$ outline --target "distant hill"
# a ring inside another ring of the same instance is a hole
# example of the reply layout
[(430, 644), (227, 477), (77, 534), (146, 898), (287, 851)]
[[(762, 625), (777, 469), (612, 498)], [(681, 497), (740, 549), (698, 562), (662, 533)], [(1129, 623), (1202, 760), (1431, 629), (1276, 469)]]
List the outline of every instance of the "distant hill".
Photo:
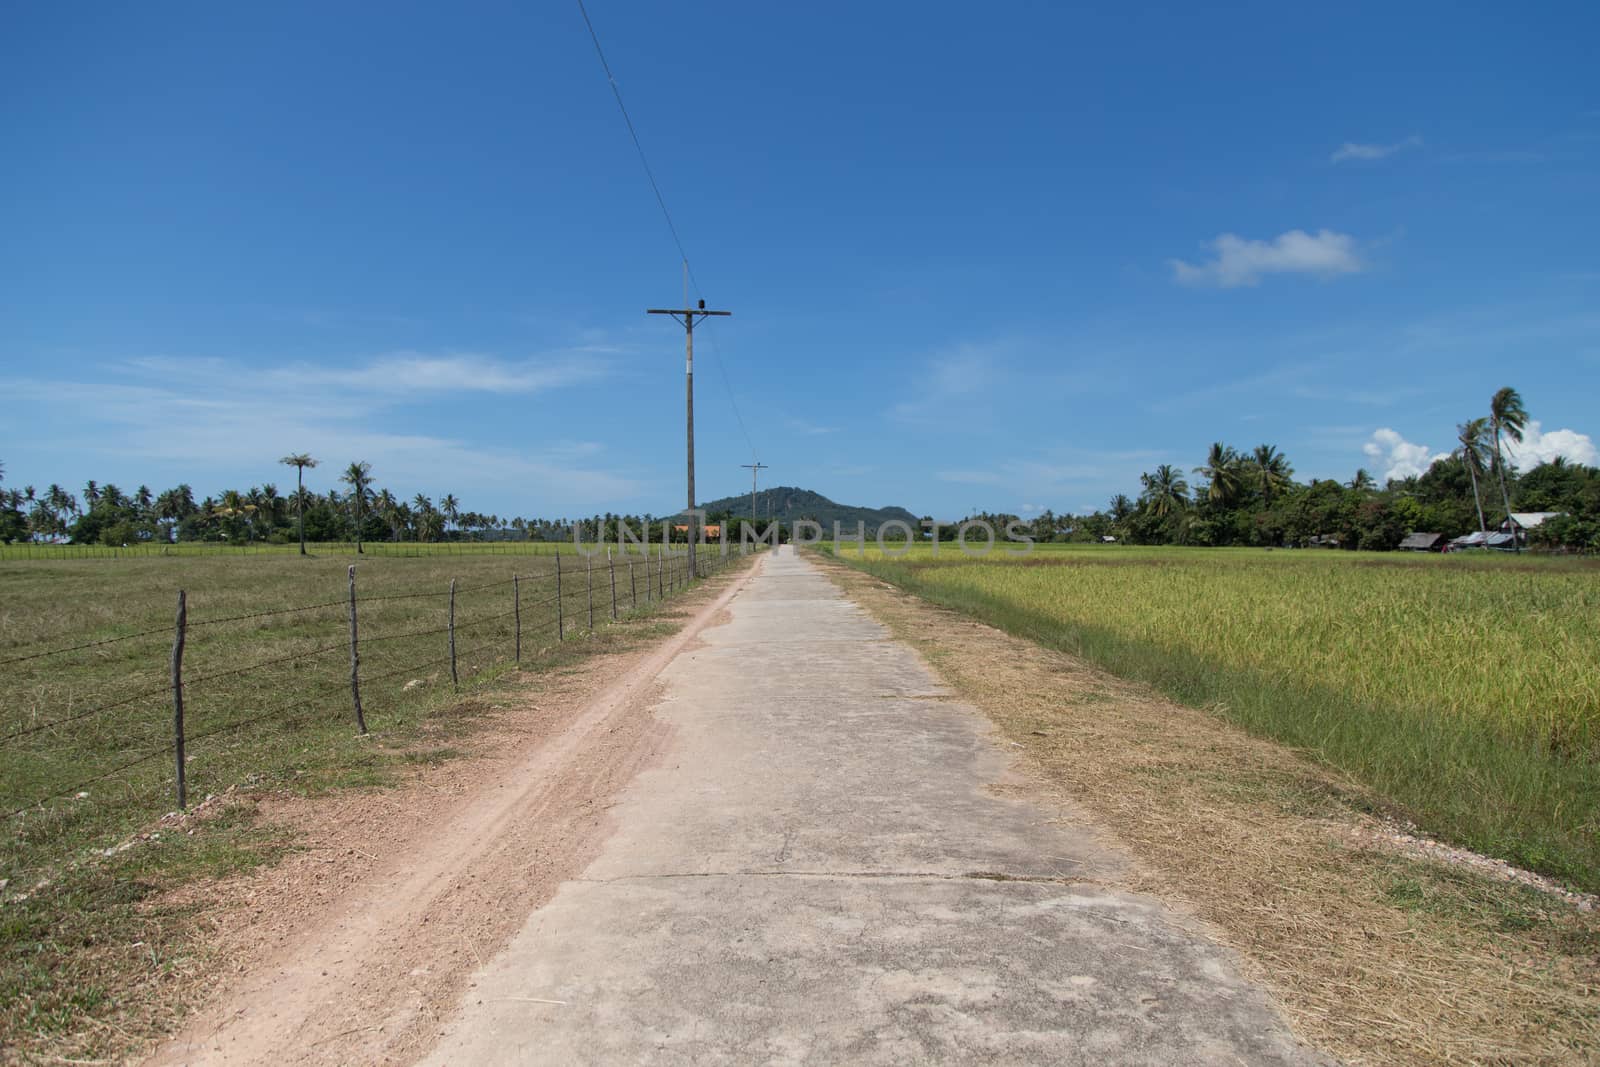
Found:
[[(832, 535), (834, 521), (840, 522), (842, 531), (854, 532), (857, 522), (863, 522), (869, 535), (875, 533), (881, 523), (895, 519), (908, 523), (915, 531), (918, 527), (918, 517), (903, 507), (870, 508), (840, 504), (814, 491), (793, 487), (776, 487), (757, 491), (755, 500), (757, 518), (764, 522), (769, 516), (788, 525), (797, 520), (806, 519), (818, 522), (826, 534)], [(750, 512), (750, 495), (745, 494), (727, 497), (702, 504), (701, 508), (709, 515), (728, 511), (737, 519), (748, 517)]]

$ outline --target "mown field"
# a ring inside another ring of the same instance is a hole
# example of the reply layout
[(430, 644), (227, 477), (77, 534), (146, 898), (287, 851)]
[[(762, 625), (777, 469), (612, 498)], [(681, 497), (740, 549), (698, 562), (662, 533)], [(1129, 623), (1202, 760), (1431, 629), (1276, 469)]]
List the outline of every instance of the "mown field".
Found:
[[(246, 825), (214, 821), (197, 837), (169, 831), (156, 820), (176, 807), (170, 668), (177, 589), (186, 590), (189, 623), (183, 666), (190, 806), (230, 788), (301, 793), (384, 784), (409, 763), (442, 760), (515, 667), (515, 623), (520, 609), (524, 670), (547, 671), (611, 647), (612, 577), (615, 573), (619, 641), (637, 640), (687, 584), (683, 559), (619, 557), (614, 572), (603, 555), (590, 560), (563, 552), (559, 602), (553, 554), (336, 555), (324, 550), (310, 559), (288, 552), (0, 562), (0, 875), (0, 1046), (49, 1047), (50, 1035), (79, 1032), (86, 1018), (116, 1018), (130, 974), (155, 982), (173, 963), (156, 922), (139, 907), (159, 887), (257, 862), (285, 844)], [(357, 733), (350, 690), (347, 567), (357, 566), (362, 699), (370, 735)], [(450, 580), (456, 580), (457, 687), (450, 674)], [(154, 829), (162, 841), (121, 853), (115, 846)], [(558, 603), (566, 641), (557, 641)]]
[(1429, 832), (1593, 891), (1600, 890), (1600, 567), (1593, 562), (1529, 557), (1458, 558), (1309, 551), (1143, 549), (1112, 546), (1041, 546), (1025, 557), (998, 550), (981, 561), (922, 545), (899, 559), (869, 547), (861, 557), (847, 546), (838, 557), (925, 598), (1155, 686), (1181, 702), (1208, 707), (1257, 733), (1291, 744), (1340, 769)]

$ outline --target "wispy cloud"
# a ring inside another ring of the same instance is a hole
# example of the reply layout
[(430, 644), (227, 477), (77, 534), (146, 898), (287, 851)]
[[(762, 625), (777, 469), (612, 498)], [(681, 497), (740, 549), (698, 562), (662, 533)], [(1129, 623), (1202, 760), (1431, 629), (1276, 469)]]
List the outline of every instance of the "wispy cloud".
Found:
[(548, 355), (518, 359), (507, 359), (484, 354), (456, 352), (437, 354), (408, 351), (389, 353), (345, 366), (302, 362), (244, 369), (226, 360), (151, 357), (128, 360), (124, 367), (178, 380), (225, 376), (234, 381), (240, 373), (267, 387), (329, 387), (379, 396), (481, 392), (501, 394), (527, 394), (598, 380), (610, 373), (610, 364), (599, 351), (567, 350)]
[(1299, 230), (1288, 231), (1269, 241), (1249, 240), (1230, 233), (1223, 233), (1207, 246), (1214, 252), (1214, 258), (1198, 265), (1172, 258), (1169, 262), (1179, 283), (1192, 286), (1227, 288), (1257, 285), (1263, 276), (1275, 274), (1301, 274), (1326, 279), (1362, 271), (1365, 265), (1357, 254), (1355, 238), (1323, 228), (1314, 234)]
[(1421, 136), (1412, 135), (1398, 142), (1390, 144), (1345, 142), (1331, 154), (1330, 161), (1334, 164), (1351, 161), (1368, 161), (1382, 159), (1407, 149), (1419, 147), (1423, 144)]
[(783, 421), (786, 428), (795, 433), (806, 436), (818, 436), (836, 433), (839, 428), (835, 426), (816, 423), (791, 416), (785, 416)]
[[(486, 445), (449, 434), (396, 430), (395, 407), (435, 393), (483, 390), (520, 394), (581, 380), (592, 372), (551, 371), (546, 363), (504, 361), (482, 356), (423, 357), (406, 354), (344, 368), (297, 366), (250, 366), (223, 359), (144, 359), (110, 365), (95, 381), (54, 380), (37, 376), (0, 381), (0, 388), (51, 423), (84, 427), (82, 452), (139, 461), (142, 468), (171, 470), (203, 492), (237, 478), (238, 470), (257, 471), (250, 481), (271, 480), (278, 455), (305, 450), (335, 466), (356, 458), (370, 461), (384, 483), (409, 492), (443, 486), (504, 497), (510, 485), (536, 511), (538, 500), (556, 496), (578, 508), (608, 506), (638, 493), (642, 484), (607, 458), (605, 446), (595, 441), (559, 440), (532, 451)], [(472, 378), (455, 382), (445, 375), (449, 370)]]
[(999, 377), (998, 365), (1008, 346), (999, 342), (980, 344), (962, 344), (928, 359), (916, 379), (911, 396), (892, 405), (887, 412), (890, 417), (901, 421), (918, 422), (941, 415), (951, 404), (986, 390), (995, 385)]

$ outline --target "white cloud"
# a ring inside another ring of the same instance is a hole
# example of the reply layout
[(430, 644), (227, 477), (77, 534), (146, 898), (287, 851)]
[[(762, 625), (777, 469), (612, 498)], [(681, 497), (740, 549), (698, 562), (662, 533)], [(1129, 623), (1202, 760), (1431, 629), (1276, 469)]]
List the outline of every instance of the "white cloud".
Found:
[(1543, 433), (1539, 420), (1530, 420), (1524, 430), (1523, 441), (1519, 443), (1506, 440), (1505, 447), (1510, 463), (1519, 469), (1526, 470), (1560, 456), (1571, 462), (1591, 466), (1600, 461), (1600, 454), (1590, 436), (1566, 428)]
[[(237, 480), (253, 482), (283, 478), (276, 457), (305, 450), (328, 464), (306, 480), (309, 487), (333, 486), (338, 468), (353, 458), (371, 461), (381, 481), (404, 495), (445, 485), (455, 491), (514, 500), (511, 506), (535, 513), (553, 497), (572, 510), (610, 507), (647, 489), (600, 441), (558, 439), (533, 448), (495, 445), (443, 433), (409, 431), (415, 420), (395, 417), (396, 408), (434, 392), (472, 390), (518, 393), (553, 387), (562, 375), (547, 375), (533, 365), (476, 356), (415, 357), (402, 354), (346, 369), (256, 366), (215, 359), (152, 359), (121, 363), (109, 368), (136, 380), (80, 382), (31, 378), (0, 380), (0, 388), (54, 423), (93, 428), (84, 451), (124, 462), (137, 459), (142, 478), (176, 477), (194, 482), (196, 489)], [(459, 383), (443, 376), (447, 367), (476, 379)], [(392, 371), (400, 380), (379, 381), (383, 371)], [(241, 479), (239, 470), (257, 472)]]
[(1398, 432), (1390, 428), (1380, 428), (1373, 433), (1371, 439), (1363, 445), (1363, 452), (1383, 468), (1381, 480), (1419, 476), (1427, 471), (1434, 462), (1448, 457), (1449, 453), (1435, 453), (1428, 446), (1409, 442)]
[[(274, 388), (332, 387), (363, 393), (393, 396), (413, 393), (484, 392), (503, 394), (526, 394), (594, 380), (607, 374), (610, 366), (591, 351), (578, 350), (513, 361), (476, 353), (447, 353), (438, 355), (409, 351), (390, 353), (350, 366), (298, 363), (247, 371), (264, 385)], [(235, 377), (239, 369), (222, 360), (182, 360), (160, 357), (129, 360), (128, 365), (137, 370), (173, 376), (191, 382), (201, 377)]]
[(1209, 246), (1215, 253), (1215, 259), (1198, 265), (1175, 259), (1169, 261), (1177, 281), (1187, 285), (1227, 288), (1256, 285), (1264, 274), (1308, 274), (1323, 278), (1360, 272), (1365, 267), (1356, 252), (1356, 241), (1351, 236), (1324, 229), (1313, 235), (1301, 230), (1288, 231), (1270, 241), (1248, 240), (1230, 233), (1221, 234)]
[(1353, 160), (1365, 161), (1381, 159), (1406, 149), (1421, 146), (1423, 142), (1419, 136), (1414, 135), (1394, 144), (1378, 144), (1346, 142), (1332, 153), (1329, 161), (1337, 163)]

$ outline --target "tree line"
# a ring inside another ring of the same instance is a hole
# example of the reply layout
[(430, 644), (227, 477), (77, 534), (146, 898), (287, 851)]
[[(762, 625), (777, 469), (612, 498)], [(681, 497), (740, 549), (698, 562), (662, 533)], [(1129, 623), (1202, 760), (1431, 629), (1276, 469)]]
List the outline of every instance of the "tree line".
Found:
[[(357, 460), (340, 472), (340, 487), (321, 493), (303, 488), (304, 471), (320, 465), (312, 456), (298, 452), (280, 461), (294, 470), (295, 486), (285, 494), (273, 482), (242, 489), (228, 489), (200, 499), (188, 483), (156, 492), (143, 484), (130, 492), (112, 483), (89, 481), (77, 493), (54, 483), (45, 488), (0, 486), (0, 542), (30, 541), (112, 545), (191, 542), (260, 543), (406, 541), (430, 542), (464, 540), (570, 540), (576, 524), (586, 539), (616, 538), (618, 525), (626, 524), (640, 538), (647, 524), (660, 522), (653, 515), (597, 515), (575, 519), (506, 517), (465, 508), (453, 492), (434, 499), (420, 493), (405, 499), (375, 484), (371, 464)], [(5, 480), (5, 466), (0, 463), (0, 484)]]
[[(1455, 449), (1420, 475), (1390, 480), (1382, 486), (1363, 468), (1347, 482), (1325, 479), (1296, 482), (1290, 460), (1270, 443), (1244, 453), (1222, 442), (1212, 443), (1204, 462), (1188, 472), (1168, 463), (1141, 475), (1138, 497), (1116, 494), (1105, 507), (1083, 516), (1045, 511), (1027, 521), (1008, 514), (974, 514), (999, 529), (1016, 519), (1039, 541), (1099, 541), (1106, 537), (1139, 544), (1284, 546), (1323, 543), (1370, 550), (1394, 549), (1409, 532), (1424, 531), (1452, 536), (1498, 528), (1508, 512), (1564, 512), (1529, 533), (1531, 543), (1600, 552), (1600, 470), (1558, 458), (1519, 473), (1507, 460), (1508, 444), (1520, 443), (1529, 420), (1520, 395), (1509, 386), (1494, 393), (1487, 413), (1459, 425)], [(0, 541), (40, 541), (114, 545), (185, 542), (272, 543), (471, 540), (571, 540), (616, 542), (623, 531), (637, 540), (660, 540), (662, 516), (608, 513), (578, 518), (507, 518), (466, 509), (452, 492), (433, 500), (421, 492), (406, 500), (375, 484), (371, 464), (353, 461), (340, 473), (340, 487), (320, 494), (303, 488), (304, 471), (320, 465), (312, 456), (297, 452), (279, 461), (294, 470), (295, 488), (285, 495), (272, 482), (197, 499), (187, 483), (156, 493), (143, 484), (132, 492), (90, 480), (78, 494), (61, 487), (0, 487)], [(706, 523), (735, 522), (745, 516), (732, 510), (705, 516)], [(672, 540), (688, 537), (667, 522)], [(954, 523), (945, 526), (940, 536), (955, 537)]]
[[(1099, 541), (1106, 537), (1139, 544), (1294, 546), (1323, 543), (1368, 550), (1392, 550), (1412, 532), (1441, 533), (1448, 537), (1498, 529), (1510, 512), (1564, 512), (1527, 533), (1530, 544), (1600, 552), (1600, 470), (1557, 457), (1520, 473), (1507, 461), (1508, 445), (1521, 443), (1529, 418), (1518, 391), (1509, 387), (1496, 391), (1486, 413), (1459, 425), (1455, 449), (1420, 475), (1390, 479), (1382, 486), (1363, 468), (1345, 483), (1327, 478), (1296, 482), (1291, 462), (1274, 445), (1264, 444), (1244, 453), (1223, 442), (1212, 443), (1204, 462), (1187, 472), (1169, 463), (1142, 474), (1138, 497), (1116, 494), (1105, 507), (1086, 515), (1044, 513), (1025, 523), (1037, 540)], [(1000, 528), (1014, 515), (980, 515)]]

